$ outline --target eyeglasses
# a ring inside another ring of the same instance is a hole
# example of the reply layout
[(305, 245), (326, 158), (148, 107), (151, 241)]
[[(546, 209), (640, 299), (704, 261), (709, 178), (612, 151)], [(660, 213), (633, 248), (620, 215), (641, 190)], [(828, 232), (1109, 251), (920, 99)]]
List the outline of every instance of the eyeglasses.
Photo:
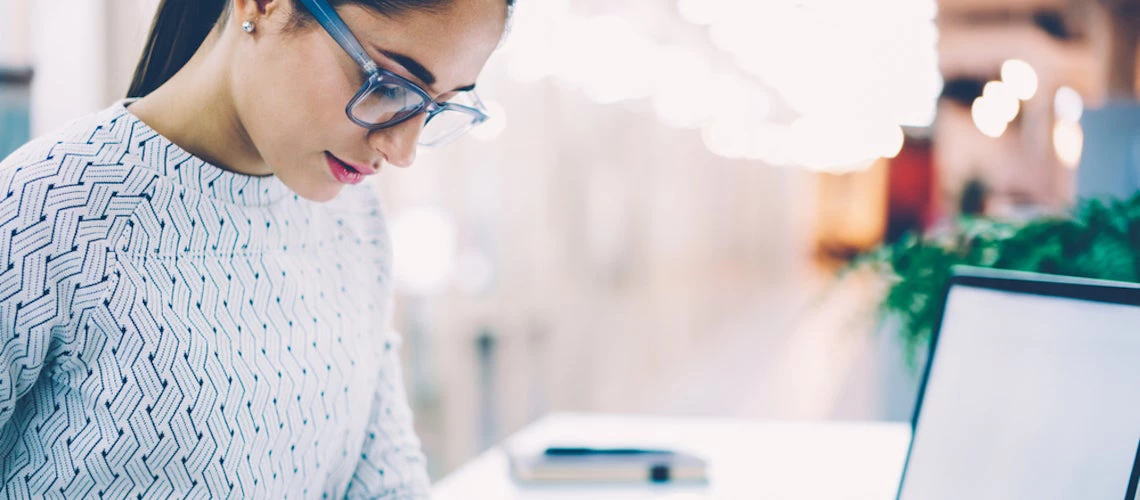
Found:
[(361, 67), (366, 77), (364, 84), (346, 106), (346, 113), (353, 122), (369, 130), (388, 128), (407, 121), (422, 112), (427, 113), (427, 119), (419, 140), (420, 145), (431, 147), (439, 146), (450, 142), (487, 120), (486, 108), (473, 91), (464, 92), (446, 102), (437, 102), (421, 87), (401, 76), (378, 67), (377, 63), (367, 55), (366, 51), (341, 18), (326, 0), (301, 0), (301, 2), (332, 37)]

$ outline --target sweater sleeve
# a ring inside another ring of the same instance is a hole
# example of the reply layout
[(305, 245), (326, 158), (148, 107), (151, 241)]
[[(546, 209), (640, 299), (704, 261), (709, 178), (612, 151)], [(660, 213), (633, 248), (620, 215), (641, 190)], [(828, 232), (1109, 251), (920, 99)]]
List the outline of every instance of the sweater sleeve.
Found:
[(11, 420), (22, 397), (28, 394), (53, 356), (53, 350), (65, 349), (74, 338), (76, 327), (105, 288), (105, 261), (99, 259), (106, 234), (100, 221), (86, 224), (83, 217), (89, 197), (73, 179), (76, 166), (67, 160), (69, 155), (45, 144), (31, 143), (0, 163), (0, 429)]
[(347, 498), (421, 499), (430, 497), (430, 483), (427, 472), (426, 459), (414, 430), (412, 413), (404, 386), (399, 352), (400, 338), (394, 331), (388, 330), (383, 346), (378, 384), (372, 396), (368, 427), (365, 432), (363, 450), (347, 491)]
[(374, 248), (375, 265), (379, 271), (380, 297), (381, 310), (378, 319), (381, 331), (377, 384), (371, 398), (368, 425), (365, 431), (362, 452), (346, 492), (347, 498), (379, 498), (397, 500), (430, 498), (430, 484), (425, 456), (414, 429), (413, 416), (404, 383), (400, 355), (401, 337), (393, 326), (394, 293), (392, 279), (392, 248), (383, 207), (375, 190), (367, 188), (359, 191), (365, 197), (357, 205), (367, 207), (362, 215), (370, 222), (367, 235)]

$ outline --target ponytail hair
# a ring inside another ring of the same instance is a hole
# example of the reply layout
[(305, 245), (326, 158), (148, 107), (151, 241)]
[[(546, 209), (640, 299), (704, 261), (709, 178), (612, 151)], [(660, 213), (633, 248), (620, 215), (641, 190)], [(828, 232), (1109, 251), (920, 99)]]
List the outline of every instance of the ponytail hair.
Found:
[(162, 0), (158, 7), (146, 44), (127, 93), (127, 98), (142, 97), (150, 93), (166, 82), (186, 64), (226, 13), (229, 0)]

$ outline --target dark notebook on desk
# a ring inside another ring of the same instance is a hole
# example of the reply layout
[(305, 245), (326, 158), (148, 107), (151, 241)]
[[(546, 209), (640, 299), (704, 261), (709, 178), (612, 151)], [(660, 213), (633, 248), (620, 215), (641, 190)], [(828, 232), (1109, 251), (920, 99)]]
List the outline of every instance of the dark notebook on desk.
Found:
[(528, 482), (564, 481), (571, 482), (706, 482), (706, 463), (702, 459), (686, 453), (669, 450), (611, 448), (594, 448), (554, 447), (539, 453), (511, 453), (509, 457), (512, 476), (519, 481)]

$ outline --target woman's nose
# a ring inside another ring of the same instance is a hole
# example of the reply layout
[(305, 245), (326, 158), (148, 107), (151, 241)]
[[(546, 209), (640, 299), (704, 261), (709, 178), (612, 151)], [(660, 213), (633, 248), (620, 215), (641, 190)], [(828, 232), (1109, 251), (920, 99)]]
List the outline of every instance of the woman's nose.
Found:
[(373, 149), (383, 155), (389, 163), (398, 167), (408, 167), (414, 162), (419, 138), (426, 123), (426, 114), (421, 114), (395, 126), (370, 132), (368, 139)]

